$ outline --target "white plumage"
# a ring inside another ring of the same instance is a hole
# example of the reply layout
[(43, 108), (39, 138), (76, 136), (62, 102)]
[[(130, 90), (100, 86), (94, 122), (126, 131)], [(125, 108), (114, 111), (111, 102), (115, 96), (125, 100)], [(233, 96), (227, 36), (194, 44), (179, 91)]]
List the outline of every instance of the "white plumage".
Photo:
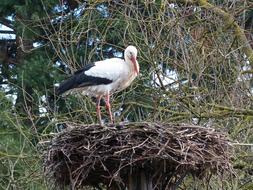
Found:
[(133, 46), (128, 46), (124, 52), (124, 59), (116, 58), (107, 59), (102, 61), (98, 61), (93, 64), (86, 65), (84, 68), (78, 71), (68, 79), (61, 84), (57, 90), (57, 94), (62, 94), (66, 92), (73, 91), (77, 91), (83, 94), (92, 96), (96, 96), (97, 100), (97, 113), (100, 124), (102, 124), (101, 120), (100, 105), (100, 100), (104, 95), (106, 99), (106, 106), (110, 116), (111, 122), (113, 122), (110, 103), (110, 95), (116, 91), (120, 91), (128, 87), (136, 77), (139, 73), (139, 65), (136, 59), (137, 57), (137, 49)]
[(103, 61), (101, 61), (95, 62), (95, 66), (93, 67), (89, 70), (84, 72), (85, 75), (91, 76), (109, 79), (110, 80), (112, 80), (112, 83), (107, 84), (95, 85), (89, 86), (82, 89), (84, 94), (85, 93), (89, 95), (106, 95), (107, 92), (113, 93), (113, 92), (122, 90), (131, 84), (127, 82), (130, 78), (132, 83), (133, 80), (137, 75), (134, 77), (131, 76), (131, 73), (127, 67), (127, 65), (123, 59), (115, 58), (110, 58), (112, 59), (107, 59)]

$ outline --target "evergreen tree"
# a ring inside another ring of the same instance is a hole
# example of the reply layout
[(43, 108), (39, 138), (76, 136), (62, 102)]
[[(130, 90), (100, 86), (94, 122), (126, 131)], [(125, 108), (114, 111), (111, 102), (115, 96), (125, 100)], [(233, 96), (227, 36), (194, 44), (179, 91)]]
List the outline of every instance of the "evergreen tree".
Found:
[[(39, 142), (43, 139), (50, 139), (50, 133), (61, 129), (61, 123), (67, 121), (86, 124), (96, 122), (96, 117), (94, 104), (90, 98), (73, 95), (63, 98), (48, 101), (48, 97), (54, 94), (54, 85), (86, 64), (98, 60), (117, 56), (122, 57), (123, 49), (128, 45), (135, 45), (139, 51), (138, 60), (141, 67), (141, 74), (131, 87), (124, 91), (113, 96), (114, 102), (113, 109), (117, 121), (139, 121), (184, 122), (216, 127), (229, 132), (233, 140), (248, 144), (253, 142), (252, 129), (252, 80), (253, 52), (246, 40), (252, 40), (252, 15), (251, 4), (247, 1), (243, 4), (227, 0), (221, 1), (191, 1), (116, 1), (38, 0), (0, 0), (0, 24), (9, 27), (10, 31), (0, 30), (0, 35), (6, 35), (0, 41), (0, 147), (0, 189), (50, 189), (42, 176), (42, 167), (40, 161)], [(236, 153), (234, 166), (238, 169), (239, 178), (229, 182), (225, 188), (230, 189), (250, 189), (253, 183), (251, 178), (252, 172), (252, 145), (239, 147)], [(195, 189), (203, 184), (192, 184), (192, 179), (188, 178), (181, 188)], [(214, 179), (210, 184), (214, 190), (219, 188)]]

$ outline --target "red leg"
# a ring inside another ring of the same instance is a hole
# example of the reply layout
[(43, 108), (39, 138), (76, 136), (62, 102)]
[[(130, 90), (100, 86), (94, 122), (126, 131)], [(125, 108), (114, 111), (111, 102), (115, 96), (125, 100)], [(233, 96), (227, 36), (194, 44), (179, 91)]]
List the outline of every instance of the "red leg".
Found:
[(111, 94), (107, 93), (106, 98), (106, 107), (108, 111), (110, 118), (111, 123), (114, 123), (114, 121), (111, 110), (110, 99), (110, 95)]
[(102, 127), (101, 113), (100, 108), (100, 101), (102, 96), (98, 96), (97, 98), (96, 107), (97, 116), (99, 121), (99, 123)]

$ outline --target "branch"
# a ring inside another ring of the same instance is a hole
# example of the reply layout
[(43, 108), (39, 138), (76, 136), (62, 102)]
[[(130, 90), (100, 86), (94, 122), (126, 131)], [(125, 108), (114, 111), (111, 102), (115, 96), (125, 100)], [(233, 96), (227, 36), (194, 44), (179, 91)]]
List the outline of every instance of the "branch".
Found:
[(209, 105), (216, 108), (217, 109), (224, 111), (231, 112), (234, 114), (249, 116), (253, 116), (253, 110), (249, 109), (245, 109), (235, 108), (225, 106), (214, 104), (207, 104)]
[(233, 15), (230, 14), (226, 12), (220, 8), (213, 5), (207, 2), (207, 0), (169, 0), (170, 3), (175, 3), (187, 5), (193, 5), (200, 6), (205, 9), (212, 11), (216, 14), (222, 17), (226, 25), (232, 28), (235, 36), (238, 40), (242, 47), (242, 51), (244, 52), (248, 59), (250, 63), (251, 67), (253, 67), (253, 51), (245, 35), (244, 31), (236, 22), (233, 16)]
[(246, 70), (241, 72), (241, 74), (253, 74), (253, 69), (249, 70)]
[(226, 12), (220, 8), (213, 5), (207, 2), (207, 0), (198, 0), (198, 4), (204, 8), (212, 11), (218, 15), (222, 17), (226, 25), (234, 29), (234, 34), (235, 36), (239, 41), (242, 46), (242, 51), (244, 52), (248, 59), (250, 63), (251, 67), (253, 67), (253, 51), (245, 35), (244, 31), (237, 23), (232, 15)]

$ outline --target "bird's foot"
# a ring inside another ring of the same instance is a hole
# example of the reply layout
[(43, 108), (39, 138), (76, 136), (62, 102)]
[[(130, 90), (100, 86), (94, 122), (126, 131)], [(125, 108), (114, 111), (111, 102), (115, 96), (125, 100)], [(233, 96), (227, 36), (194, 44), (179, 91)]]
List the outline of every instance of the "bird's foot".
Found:
[(99, 120), (99, 125), (103, 127), (105, 126), (104, 122), (100, 119)]
[(120, 124), (115, 125), (115, 128), (119, 130), (122, 129), (123, 129), (124, 126), (119, 123)]
[(112, 121), (109, 123), (108, 122), (108, 127), (113, 127), (119, 130), (120, 129), (121, 129), (125, 126), (121, 124), (123, 123), (116, 123), (114, 120)]

